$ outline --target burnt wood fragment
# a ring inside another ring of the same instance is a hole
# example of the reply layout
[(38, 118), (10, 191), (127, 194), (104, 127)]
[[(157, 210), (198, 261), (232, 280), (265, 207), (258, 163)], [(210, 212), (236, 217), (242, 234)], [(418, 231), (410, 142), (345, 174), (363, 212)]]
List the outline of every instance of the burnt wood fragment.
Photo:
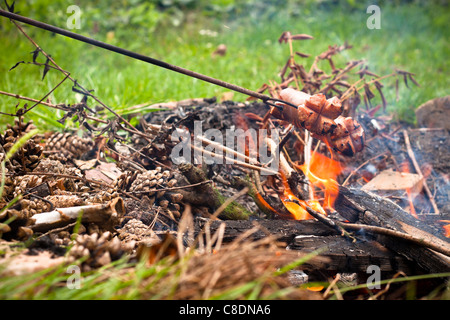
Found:
[(212, 221), (202, 218), (198, 218), (195, 225), (197, 234), (206, 225), (206, 221), (210, 223), (210, 230), (211, 234), (217, 231), (221, 224), (225, 223), (226, 227), (223, 239), (224, 242), (230, 242), (234, 240), (245, 232), (255, 227), (260, 227), (251, 237), (254, 240), (258, 240), (265, 237), (269, 234), (281, 242), (290, 243), (297, 235), (312, 235), (321, 236), (336, 235), (337, 233), (329, 227), (321, 223), (314, 220), (304, 220), (300, 221), (296, 220), (275, 220), (269, 219), (247, 220), (220, 220)]
[(383, 272), (394, 272), (401, 271), (408, 273), (413, 267), (411, 262), (379, 244), (379, 243), (368, 238), (356, 242), (352, 242), (345, 238), (339, 235), (327, 236), (302, 235), (296, 237), (289, 246), (289, 249), (298, 250), (304, 252), (310, 252), (319, 249), (325, 250), (319, 255), (329, 258), (327, 263), (323, 265), (322, 270), (333, 270), (339, 272), (359, 272), (366, 273), (369, 266), (376, 265)]
[(378, 265), (381, 272), (395, 272), (399, 271), (408, 272), (414, 267), (409, 260), (382, 246), (368, 236), (355, 243), (341, 236), (333, 229), (318, 221), (312, 220), (280, 220), (260, 219), (251, 221), (247, 220), (229, 220), (223, 221), (217, 220), (213, 221), (202, 218), (196, 218), (195, 225), (197, 234), (209, 223), (210, 233), (213, 234), (219, 229), (220, 225), (225, 224), (223, 242), (231, 242), (248, 230), (258, 226), (257, 231), (252, 234), (252, 239), (256, 241), (270, 235), (274, 237), (279, 241), (287, 244), (287, 249), (300, 251), (306, 253), (319, 249), (324, 251), (319, 255), (326, 258), (322, 264), (316, 261), (312, 264), (305, 263), (301, 268), (307, 270), (322, 270), (342, 272), (366, 272), (369, 265)]

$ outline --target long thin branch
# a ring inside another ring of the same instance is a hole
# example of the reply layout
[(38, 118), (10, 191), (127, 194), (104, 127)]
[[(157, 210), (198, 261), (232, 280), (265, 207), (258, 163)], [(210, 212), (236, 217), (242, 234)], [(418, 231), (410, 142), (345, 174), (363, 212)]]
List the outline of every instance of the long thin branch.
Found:
[(406, 130), (403, 130), (403, 134), (405, 139), (405, 143), (407, 150), (407, 152), (414, 166), (416, 171), (423, 179), (423, 188), (425, 192), (427, 195), (436, 215), (439, 215), (440, 212), (437, 206), (433, 196), (427, 184), (420, 167), (419, 164), (418, 164), (411, 146), (410, 141), (408, 134)]
[(231, 153), (241, 160), (243, 161), (247, 161), (251, 164), (255, 164), (255, 165), (259, 164), (257, 160), (253, 158), (251, 158), (230, 148), (226, 147), (219, 143), (210, 140), (200, 135), (199, 134), (196, 138), (213, 146), (218, 148), (223, 151), (227, 153)]
[(348, 232), (345, 229), (340, 223), (332, 219), (317, 211), (306, 205), (307, 206), (302, 206), (308, 213), (319, 221), (332, 228), (339, 232), (341, 235), (346, 237), (354, 242), (356, 241), (356, 238)]
[(111, 188), (111, 185), (106, 183), (89, 179), (86, 178), (73, 175), (61, 174), (57, 173), (39, 172), (27, 172), (27, 175), (49, 176), (52, 176), (66, 178), (71, 179), (78, 180), (99, 185), (104, 187)]
[(150, 189), (143, 191), (133, 191), (134, 194), (139, 194), (152, 192), (165, 191), (171, 191), (176, 190), (185, 189), (202, 185), (211, 183), (214, 181), (210, 180), (206, 180), (201, 182), (187, 185), (174, 187), (166, 188), (156, 188)]

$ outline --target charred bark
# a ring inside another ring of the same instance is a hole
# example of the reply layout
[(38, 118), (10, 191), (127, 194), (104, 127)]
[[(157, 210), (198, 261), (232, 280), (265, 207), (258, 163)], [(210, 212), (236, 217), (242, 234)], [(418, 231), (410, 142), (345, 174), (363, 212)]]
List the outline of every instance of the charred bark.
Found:
[[(448, 251), (450, 247), (449, 239), (445, 238), (439, 230), (417, 219), (390, 200), (362, 190), (352, 189), (346, 188), (341, 186), (339, 196), (335, 204), (338, 212), (349, 221), (367, 225), (377, 226), (401, 232), (432, 243)], [(377, 235), (377, 241), (406, 258), (413, 260), (424, 269), (432, 273), (446, 272), (450, 271), (450, 257), (410, 241), (396, 237)]]

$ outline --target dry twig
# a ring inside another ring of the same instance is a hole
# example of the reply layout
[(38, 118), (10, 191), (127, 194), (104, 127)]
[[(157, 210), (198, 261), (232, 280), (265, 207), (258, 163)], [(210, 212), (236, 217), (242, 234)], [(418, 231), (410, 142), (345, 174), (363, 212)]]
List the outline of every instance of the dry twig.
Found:
[(440, 213), (433, 196), (426, 182), (426, 180), (423, 175), (422, 171), (415, 157), (413, 150), (412, 150), (410, 141), (409, 136), (406, 130), (403, 130), (403, 133), (407, 150), (407, 152), (413, 164), (416, 171), (420, 176), (423, 180), (423, 188), (425, 192), (427, 195), (436, 215), (439, 215)]

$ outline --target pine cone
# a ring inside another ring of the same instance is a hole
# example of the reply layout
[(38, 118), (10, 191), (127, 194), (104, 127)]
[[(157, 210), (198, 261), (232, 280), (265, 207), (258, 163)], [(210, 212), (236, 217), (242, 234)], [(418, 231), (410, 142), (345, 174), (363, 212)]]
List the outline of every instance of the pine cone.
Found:
[(165, 189), (174, 187), (178, 181), (173, 178), (172, 172), (168, 170), (163, 171), (161, 167), (157, 167), (156, 169), (138, 173), (126, 172), (117, 180), (116, 189), (127, 191), (140, 198), (144, 196), (148, 197), (150, 206), (159, 206), (172, 220), (176, 220), (181, 216), (180, 211), (181, 207), (180, 204), (183, 198), (181, 194), (174, 191), (158, 190), (159, 189)]
[(6, 176), (5, 179), (5, 183), (2, 196), (0, 200), (0, 209), (2, 208), (10, 201), (14, 198), (15, 182), (11, 177)]
[(64, 174), (65, 172), (65, 167), (61, 162), (57, 160), (43, 159), (35, 169), (34, 171), (37, 172), (49, 173), (60, 174)]
[(82, 267), (84, 271), (88, 271), (93, 268), (97, 268), (108, 264), (118, 259), (123, 255), (125, 251), (130, 250), (125, 246), (123, 246), (118, 237), (112, 237), (111, 233), (108, 231), (99, 236), (99, 233), (94, 233), (90, 235), (86, 234), (80, 235), (76, 237), (74, 246), (69, 250), (69, 259), (74, 260), (84, 257), (88, 257), (83, 263)]
[(100, 203), (104, 203), (109, 201), (114, 198), (118, 197), (120, 195), (115, 191), (111, 189), (107, 190), (100, 190), (91, 195), (90, 195), (86, 198), (86, 202), (92, 204)]
[(129, 191), (131, 185), (136, 178), (138, 174), (138, 172), (125, 171), (125, 172), (120, 175), (116, 181), (115, 188), (119, 190), (128, 191)]
[(14, 188), (14, 194), (13, 192), (14, 197), (25, 194), (28, 190), (33, 188), (36, 187), (44, 182), (42, 177), (35, 175), (26, 175), (22, 176), (17, 176), (14, 182), (15, 187)]
[[(15, 173), (22, 172), (30, 172), (38, 165), (43, 156), (42, 152), (43, 150), (39, 144), (38, 137), (30, 139), (21, 147), (12, 156), (6, 164), (8, 170)], [(0, 142), (6, 154), (24, 134), (35, 128), (32, 121), (25, 123), (22, 122), (22, 118), (15, 119), (15, 125), (12, 126), (8, 123), (4, 136), (0, 135)]]
[(54, 152), (61, 155), (66, 159), (71, 158), (79, 159), (86, 153), (91, 150), (94, 146), (94, 141), (90, 138), (84, 138), (80, 137), (73, 133), (60, 133), (58, 132), (53, 134), (47, 139), (44, 151), (50, 152)]
[(53, 204), (54, 208), (64, 208), (80, 206), (88, 204), (83, 199), (76, 195), (70, 194), (54, 194), (56, 195), (52, 195), (45, 197), (45, 199)]
[(121, 240), (129, 246), (133, 248), (137, 248), (137, 247), (141, 242), (147, 245), (151, 245), (162, 242), (152, 229), (141, 221), (136, 219), (130, 219), (119, 231), (119, 239)]
[(20, 201), (21, 211), (25, 213), (28, 218), (29, 218), (36, 214), (50, 211), (51, 207), (52, 207), (51, 204), (40, 199), (34, 198), (30, 198), (32, 199), (23, 199)]
[(71, 166), (63, 165), (59, 160), (42, 159), (38, 166), (32, 171), (38, 173), (51, 173), (55, 175), (46, 176), (42, 175), (43, 181), (49, 181), (53, 188), (56, 188), (61, 190), (79, 192), (84, 192), (90, 190), (90, 188), (83, 181), (59, 176), (60, 175), (66, 175), (83, 178), (83, 175), (79, 169)]
[[(175, 181), (169, 180), (172, 176), (171, 172), (167, 170), (163, 172), (161, 167), (158, 167), (154, 170), (149, 170), (143, 173), (138, 174), (134, 180), (131, 184), (129, 191), (132, 192), (137, 192), (148, 191), (148, 195), (150, 196), (155, 194), (155, 191), (149, 191), (149, 190), (166, 188), (167, 187), (172, 187), (176, 183), (176, 179)], [(162, 191), (157, 193), (157, 198), (164, 196), (164, 191)]]
[(174, 204), (178, 204), (182, 200), (182, 196), (178, 193), (168, 192), (164, 190), (158, 191), (154, 191), (152, 190), (170, 188), (176, 185), (177, 179), (172, 179), (172, 174), (169, 170), (163, 171), (160, 166), (154, 170), (150, 170), (146, 172), (137, 175), (130, 187), (130, 192), (137, 192), (141, 193), (143, 192), (154, 199), (156, 204), (160, 206), (166, 214), (175, 220), (181, 216), (180, 211), (179, 213), (180, 206), (174, 208)]

